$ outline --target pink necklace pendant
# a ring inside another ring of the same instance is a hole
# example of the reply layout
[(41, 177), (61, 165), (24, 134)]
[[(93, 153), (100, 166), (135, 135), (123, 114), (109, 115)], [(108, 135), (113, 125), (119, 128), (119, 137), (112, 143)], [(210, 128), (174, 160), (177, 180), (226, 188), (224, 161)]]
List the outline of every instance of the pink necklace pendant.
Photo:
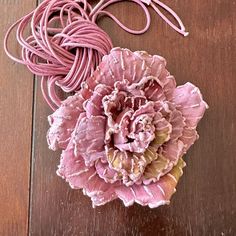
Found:
[[(122, 200), (125, 206), (130, 206), (135, 202), (143, 206), (148, 206), (152, 208), (169, 203), (185, 166), (183, 156), (198, 138), (196, 127), (203, 116), (207, 107), (198, 88), (190, 82), (180, 86), (176, 85), (175, 78), (167, 71), (165, 58), (157, 55), (150, 55), (146, 52), (140, 51), (133, 52), (128, 49), (118, 48), (113, 48), (112, 41), (105, 31), (96, 24), (100, 16), (108, 16), (123, 29), (132, 34), (143, 34), (148, 30), (151, 22), (149, 8), (153, 9), (168, 25), (183, 36), (188, 35), (182, 22), (175, 12), (159, 0), (130, 0), (142, 8), (146, 17), (146, 26), (141, 30), (135, 30), (128, 28), (106, 9), (120, 0), (103, 0), (93, 7), (85, 0), (76, 1), (72, 0), (45, 0), (33, 11), (16, 22), (7, 32), (4, 43), (5, 50), (8, 56), (17, 62), (24, 64), (33, 73), (41, 77), (42, 92), (46, 101), (55, 112), (48, 117), (50, 128), (47, 135), (49, 148), (53, 150), (62, 149), (59, 168), (57, 174), (62, 177), (75, 189), (83, 189), (83, 193), (90, 197), (94, 206), (99, 206), (118, 198)], [(16, 58), (10, 54), (7, 47), (9, 35), (16, 25), (17, 29), (16, 38), (22, 49), (21, 59)], [(75, 93), (63, 101), (57, 94), (57, 87), (61, 88), (66, 93)], [(172, 15), (178, 24), (174, 24), (161, 12), (160, 7)], [(27, 38), (22, 35), (28, 25), (32, 30)]]

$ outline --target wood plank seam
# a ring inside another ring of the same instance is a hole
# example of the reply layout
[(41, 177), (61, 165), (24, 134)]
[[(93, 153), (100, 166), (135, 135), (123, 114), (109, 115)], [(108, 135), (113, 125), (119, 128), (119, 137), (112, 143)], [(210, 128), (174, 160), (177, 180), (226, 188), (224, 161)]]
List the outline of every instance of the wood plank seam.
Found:
[(33, 79), (33, 90), (32, 109), (32, 116), (31, 135), (31, 152), (30, 161), (29, 186), (29, 195), (28, 202), (29, 200), (28, 207), (28, 220), (27, 235), (30, 235), (30, 226), (31, 214), (32, 196), (33, 176), (34, 166), (33, 162), (34, 164), (34, 153), (35, 135), (34, 137), (35, 131), (35, 113), (36, 95), (37, 85), (36, 80), (36, 76), (34, 76)]

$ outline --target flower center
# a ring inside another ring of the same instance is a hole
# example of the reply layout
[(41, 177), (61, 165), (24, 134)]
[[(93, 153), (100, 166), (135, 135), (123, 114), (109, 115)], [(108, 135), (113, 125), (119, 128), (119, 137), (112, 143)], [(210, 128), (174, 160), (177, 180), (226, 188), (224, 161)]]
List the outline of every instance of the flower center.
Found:
[(134, 112), (131, 111), (132, 116), (127, 118), (125, 124), (121, 124), (118, 129), (118, 132), (114, 134), (114, 146), (120, 150), (121, 151), (126, 151), (139, 153), (143, 153), (149, 145), (151, 141), (155, 138), (155, 127), (152, 123), (153, 119), (153, 115), (149, 114), (143, 114), (139, 115), (136, 117)]
[[(152, 173), (153, 169), (148, 165), (158, 159), (157, 163), (159, 163), (160, 159), (158, 152), (159, 147), (165, 142), (168, 141), (171, 130), (171, 126), (162, 115), (158, 108), (158, 102), (163, 100), (163, 92), (162, 87), (159, 82), (155, 77), (144, 77), (140, 83), (129, 85), (125, 82), (117, 82), (113, 91), (107, 95), (104, 96), (102, 100), (102, 105), (107, 122), (106, 125), (105, 146), (106, 156), (110, 168), (117, 173), (116, 177), (122, 179), (124, 184), (128, 186), (140, 180), (144, 173), (147, 166)], [(161, 165), (165, 168), (166, 164)]]
[(117, 149), (121, 151), (126, 151), (138, 153), (143, 153), (149, 145), (151, 141), (155, 139), (155, 126), (153, 123), (155, 113), (152, 102), (148, 102), (144, 96), (140, 95), (133, 95), (128, 92), (124, 91), (115, 91), (108, 95), (103, 98), (104, 111), (108, 118), (107, 125), (107, 143)]

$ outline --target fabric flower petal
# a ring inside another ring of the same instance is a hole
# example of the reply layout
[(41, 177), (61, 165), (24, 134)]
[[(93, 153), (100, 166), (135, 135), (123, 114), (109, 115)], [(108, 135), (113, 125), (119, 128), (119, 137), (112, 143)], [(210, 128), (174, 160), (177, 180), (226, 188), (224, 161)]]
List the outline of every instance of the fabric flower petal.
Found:
[(185, 127), (183, 130), (182, 137), (181, 135), (180, 140), (183, 142), (184, 146), (184, 152), (186, 153), (187, 151), (194, 143), (199, 137), (197, 131), (194, 129)]
[(108, 202), (113, 200), (117, 197), (114, 191), (114, 185), (109, 184), (103, 181), (98, 175), (94, 167), (89, 167), (85, 165), (84, 160), (81, 156), (74, 156), (74, 145), (71, 141), (66, 149), (62, 152), (60, 164), (58, 169), (57, 174), (65, 179), (70, 185), (74, 189), (83, 189), (83, 193), (91, 198), (93, 202), (93, 206), (103, 205)]
[(72, 188), (84, 188), (86, 185), (88, 180), (92, 178), (96, 173), (94, 167), (87, 167), (84, 163), (84, 159), (80, 156), (75, 156), (74, 153), (74, 146), (72, 142), (70, 142), (67, 148), (62, 153), (59, 168), (58, 166), (57, 174), (65, 179), (69, 183)]
[(102, 115), (104, 111), (103, 112), (102, 101), (103, 97), (111, 92), (111, 87), (104, 85), (99, 84), (99, 85), (96, 86), (90, 99), (89, 99), (83, 104), (86, 111), (87, 118), (88, 117)]
[(156, 55), (152, 56), (145, 52), (139, 51), (133, 53), (129, 49), (113, 48), (109, 55), (105, 55), (102, 60), (99, 66), (99, 69), (94, 72), (94, 76), (99, 83), (105, 84), (109, 86), (114, 86), (115, 81), (121, 81), (125, 79), (129, 81), (130, 84), (136, 83), (140, 81), (144, 77), (153, 76), (161, 79), (164, 84), (168, 84), (169, 80), (168, 76), (169, 72), (165, 69), (166, 62), (164, 58)]
[(186, 125), (190, 127), (195, 128), (203, 116), (208, 106), (204, 100), (203, 102), (203, 99), (199, 89), (194, 85), (188, 82), (185, 85), (179, 86), (175, 89), (172, 95), (172, 101), (176, 106), (179, 111), (181, 111), (182, 115), (185, 117), (185, 121)]
[(78, 155), (83, 157), (86, 165), (91, 166), (97, 159), (105, 157), (104, 156), (104, 147), (105, 131), (106, 119), (102, 116), (93, 116), (89, 118), (88, 119), (85, 115), (81, 120), (82, 121), (78, 122), (75, 128), (75, 133), (73, 139), (73, 140), (75, 144), (75, 153), (76, 157)]
[(50, 149), (55, 150), (59, 148), (64, 149), (66, 148), (69, 142), (71, 134), (77, 122), (77, 118), (78, 118), (81, 112), (83, 112), (83, 102), (91, 96), (91, 92), (88, 87), (81, 90), (81, 92), (69, 97), (64, 101), (63, 101), (61, 105), (52, 115), (48, 116), (48, 120), (51, 127), (48, 131), (47, 135), (47, 139), (48, 143)]
[(172, 131), (172, 125), (164, 118), (159, 114), (161, 113), (156, 113), (155, 119), (154, 122), (156, 129), (155, 134), (155, 138), (151, 144), (153, 146), (154, 146), (158, 147), (162, 145), (166, 142), (169, 141)]
[(119, 175), (117, 171), (109, 167), (109, 163), (103, 163), (102, 161), (98, 160), (95, 164), (96, 171), (100, 178), (102, 178), (105, 182), (110, 183), (115, 183), (117, 181), (122, 179), (122, 176)]
[(169, 168), (167, 167), (173, 167), (173, 165), (170, 165), (170, 161), (163, 156), (159, 154), (157, 154), (157, 158), (150, 163), (145, 169), (143, 177), (143, 183), (146, 185), (152, 183), (150, 182), (155, 182), (160, 179), (160, 177), (166, 173), (166, 171), (169, 171)]
[(131, 185), (139, 179), (140, 179), (141, 175), (142, 175), (146, 165), (147, 165), (147, 162), (143, 155), (143, 154), (127, 152), (123, 152), (112, 148), (108, 148), (106, 153), (110, 168), (111, 168), (117, 171), (122, 178), (124, 184), (128, 186)]
[(170, 135), (170, 139), (174, 141), (175, 140), (179, 139), (183, 134), (184, 127), (186, 126), (185, 122), (185, 118), (183, 117), (181, 112), (175, 109), (170, 113), (170, 117), (169, 121), (172, 127), (172, 131)]
[(184, 152), (184, 145), (182, 141), (178, 140), (179, 141), (170, 141), (163, 145), (163, 150), (161, 152), (162, 155), (167, 159), (173, 162), (173, 163), (177, 163), (180, 157), (182, 157), (182, 156)]
[(125, 206), (130, 206), (135, 202), (143, 206), (147, 206), (147, 205), (151, 208), (157, 207), (161, 205), (169, 204), (171, 197), (176, 190), (175, 189), (180, 177), (182, 176), (183, 172), (182, 170), (185, 165), (185, 163), (181, 158), (177, 165), (166, 175), (161, 178), (158, 182), (147, 185), (134, 185), (130, 187), (123, 186), (115, 187), (115, 191), (117, 195), (123, 202)]

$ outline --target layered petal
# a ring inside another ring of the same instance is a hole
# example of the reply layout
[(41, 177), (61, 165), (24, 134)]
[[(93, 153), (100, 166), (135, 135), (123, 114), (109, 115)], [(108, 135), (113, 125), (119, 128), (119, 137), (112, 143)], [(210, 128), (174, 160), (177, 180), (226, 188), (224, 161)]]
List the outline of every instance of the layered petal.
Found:
[(177, 163), (180, 157), (182, 157), (184, 152), (184, 145), (182, 141), (178, 140), (179, 141), (170, 141), (164, 144), (163, 146), (160, 154), (161, 154), (167, 159), (174, 163)]
[(157, 207), (161, 205), (169, 204), (171, 197), (176, 190), (175, 188), (179, 180), (183, 173), (182, 169), (185, 165), (184, 160), (180, 159), (177, 165), (166, 175), (161, 178), (158, 182), (147, 185), (134, 185), (130, 187), (123, 186), (119, 186), (114, 189), (117, 195), (123, 202), (125, 206), (130, 206), (135, 202), (143, 206), (147, 206), (147, 205), (151, 208)]
[(123, 152), (113, 148), (108, 148), (106, 152), (108, 163), (109, 161), (109, 167), (113, 169), (117, 172), (118, 172), (118, 175), (122, 177), (123, 184), (129, 186), (139, 180), (143, 173), (146, 165), (147, 165), (147, 162), (143, 154), (127, 152)]
[(59, 148), (64, 149), (66, 148), (70, 140), (71, 134), (73, 131), (81, 112), (83, 112), (83, 102), (91, 96), (91, 92), (89, 90), (85, 89), (80, 93), (78, 93), (73, 96), (68, 97), (65, 101), (63, 101), (61, 106), (52, 115), (48, 116), (48, 120), (51, 127), (48, 131), (47, 135), (47, 139), (48, 143), (50, 149), (55, 150)]
[(105, 143), (104, 142), (105, 136), (106, 118), (103, 116), (93, 116), (89, 118), (87, 118), (85, 114), (84, 116), (77, 124), (75, 128), (75, 132), (73, 137), (73, 141), (75, 145), (75, 155), (77, 156), (81, 156), (85, 159), (85, 164), (89, 166), (93, 165), (95, 160), (100, 159), (104, 159), (105, 157), (104, 147)]
[(95, 164), (96, 171), (100, 178), (102, 178), (105, 182), (109, 183), (113, 183), (112, 184), (119, 180), (122, 180), (122, 176), (116, 170), (112, 168), (110, 168), (109, 163), (103, 163), (102, 161), (98, 160)]
[(181, 135), (180, 140), (183, 142), (184, 146), (184, 152), (186, 153), (187, 151), (194, 143), (199, 137), (197, 131), (194, 129), (185, 127), (183, 130), (182, 137)]
[(177, 109), (181, 112), (185, 119), (185, 122), (188, 127), (195, 128), (203, 116), (208, 106), (204, 100), (203, 99), (199, 89), (195, 86), (189, 82), (184, 85), (180, 86), (178, 86), (173, 92), (171, 101), (175, 104)]
[(152, 146), (159, 147), (169, 140), (172, 133), (172, 125), (162, 116), (160, 112), (157, 112), (155, 115), (154, 124), (156, 128), (155, 131), (155, 137), (152, 143), (151, 144)]
[(74, 146), (73, 142), (70, 142), (66, 150), (62, 152), (60, 164), (58, 169), (57, 174), (63, 178), (69, 183), (72, 188), (77, 189), (83, 189), (83, 193), (91, 198), (94, 206), (104, 205), (106, 203), (117, 198), (114, 188), (116, 186), (105, 182), (104, 180), (99, 177), (94, 167), (89, 167), (85, 165), (84, 160), (81, 156), (74, 156)]
[(159, 154), (157, 154), (157, 158), (150, 163), (145, 169), (143, 176), (143, 183), (146, 185), (150, 184), (151, 182), (155, 182), (159, 180), (161, 176), (163, 176), (169, 169), (173, 167), (173, 163), (171, 166), (170, 160)]
[(156, 55), (152, 56), (145, 52), (141, 51), (132, 52), (128, 49), (122, 49), (117, 47), (112, 49), (109, 55), (105, 55), (100, 63), (99, 68), (95, 71), (94, 76), (99, 83), (105, 84), (113, 87), (115, 82), (120, 81), (128, 80), (129, 84), (138, 83), (141, 79), (145, 77), (152, 76), (156, 77), (160, 79), (164, 85), (169, 86), (168, 84), (173, 82), (172, 78), (169, 78), (169, 72), (165, 69), (166, 63), (164, 58)]
[(108, 86), (101, 84), (100, 84), (95, 87), (95, 88), (92, 95), (89, 99), (85, 101), (83, 105), (86, 112), (87, 117), (102, 115), (104, 114), (104, 110), (102, 104), (102, 100), (104, 96), (110, 94), (110, 93), (112, 90), (112, 88)]
[(183, 134), (184, 127), (186, 126), (185, 122), (185, 118), (183, 116), (181, 112), (175, 109), (170, 114), (169, 121), (171, 125), (172, 129), (172, 131), (170, 135), (170, 139), (174, 141), (180, 138)]

